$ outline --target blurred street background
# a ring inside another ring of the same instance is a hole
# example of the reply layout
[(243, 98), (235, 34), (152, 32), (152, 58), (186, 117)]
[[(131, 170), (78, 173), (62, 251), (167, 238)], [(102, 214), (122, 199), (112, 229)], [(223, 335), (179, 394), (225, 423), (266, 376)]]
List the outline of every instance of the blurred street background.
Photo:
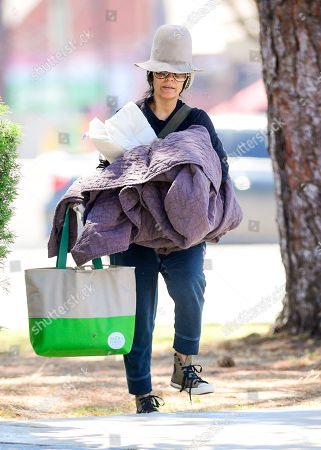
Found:
[[(192, 88), (183, 94), (183, 102), (204, 109), (209, 115), (229, 157), (230, 173), (236, 193), (244, 213), (243, 223), (214, 245), (207, 245), (205, 272), (207, 281), (204, 323), (247, 322), (272, 322), (280, 309), (285, 277), (279, 249), (272, 165), (267, 149), (267, 101), (261, 74), (261, 62), (258, 37), (259, 25), (256, 6), (253, 0), (211, 0), (207, 1), (189, 0), (24, 0), (0, 0), (0, 95), (10, 108), (9, 119), (20, 124), (23, 132), (23, 143), (18, 147), (22, 174), (11, 227), (17, 236), (5, 266), (5, 272), (10, 288), (7, 294), (1, 294), (0, 311), (0, 326), (23, 328), (27, 326), (27, 311), (23, 270), (27, 268), (55, 266), (55, 258), (47, 259), (47, 246), (56, 205), (66, 190), (76, 178), (96, 170), (99, 154), (88, 138), (82, 138), (94, 116), (104, 121), (130, 100), (137, 101), (147, 89), (146, 72), (133, 64), (149, 59), (153, 36), (157, 28), (165, 23), (186, 25), (193, 38), (193, 65), (206, 70), (196, 74)], [(160, 276), (158, 323), (173, 323), (173, 303)]]

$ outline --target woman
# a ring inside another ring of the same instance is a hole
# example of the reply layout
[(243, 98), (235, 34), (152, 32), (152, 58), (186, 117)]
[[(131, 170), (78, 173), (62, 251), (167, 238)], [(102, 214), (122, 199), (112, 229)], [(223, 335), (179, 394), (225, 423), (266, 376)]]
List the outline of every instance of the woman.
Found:
[[(192, 363), (192, 355), (198, 355), (204, 294), (206, 283), (203, 271), (203, 262), (207, 244), (204, 242), (187, 249), (173, 252), (167, 255), (158, 254), (154, 249), (132, 243), (126, 251), (110, 255), (110, 262), (115, 265), (134, 266), (136, 275), (136, 290), (137, 298), (135, 331), (132, 349), (124, 358), (129, 393), (135, 395), (137, 413), (145, 413), (158, 412), (160, 398), (152, 393), (151, 376), (150, 372), (152, 347), (152, 337), (157, 305), (157, 283), (159, 271), (163, 276), (169, 293), (175, 303), (174, 368), (170, 384), (175, 388), (188, 391), (190, 396), (214, 392), (214, 387), (195, 373), (200, 373)], [(154, 37), (150, 60), (136, 65), (147, 70), (147, 78), (150, 88), (142, 99), (135, 103), (139, 106), (157, 135), (176, 112), (184, 103), (179, 98), (181, 93), (190, 87), (193, 81), (195, 71), (201, 71), (192, 66), (192, 43), (190, 34), (185, 26), (163, 25), (157, 31)], [(206, 112), (197, 108), (192, 108), (188, 116), (175, 131), (184, 130), (193, 124), (203, 125), (208, 129), (213, 147), (221, 159), (222, 171), (222, 183), (226, 180), (228, 173), (227, 157), (222, 145)]]

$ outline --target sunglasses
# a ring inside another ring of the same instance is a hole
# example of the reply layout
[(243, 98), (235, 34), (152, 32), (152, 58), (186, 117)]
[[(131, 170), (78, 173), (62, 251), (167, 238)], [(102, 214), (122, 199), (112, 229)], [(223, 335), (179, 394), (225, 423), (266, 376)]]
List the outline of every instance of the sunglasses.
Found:
[[(173, 76), (176, 81), (181, 82), (185, 81), (187, 78), (187, 74), (185, 73), (172, 73)], [(164, 71), (160, 72), (153, 72), (155, 77), (160, 79), (164, 79), (165, 78), (169, 75), (170, 72)]]

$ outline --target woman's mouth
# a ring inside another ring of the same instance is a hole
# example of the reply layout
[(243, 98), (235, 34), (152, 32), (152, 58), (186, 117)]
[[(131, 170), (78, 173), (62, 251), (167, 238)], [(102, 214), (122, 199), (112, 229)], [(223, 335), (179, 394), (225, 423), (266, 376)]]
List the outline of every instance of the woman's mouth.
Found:
[(165, 89), (169, 90), (174, 89), (173, 87), (163, 86), (163, 89)]

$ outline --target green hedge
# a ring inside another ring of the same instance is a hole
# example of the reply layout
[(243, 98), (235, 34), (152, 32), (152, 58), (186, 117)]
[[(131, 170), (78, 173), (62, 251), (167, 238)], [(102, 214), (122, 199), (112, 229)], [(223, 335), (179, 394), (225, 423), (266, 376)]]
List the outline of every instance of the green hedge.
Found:
[[(9, 112), (9, 108), (0, 100), (0, 268), (3, 268), (4, 262), (7, 256), (11, 251), (9, 247), (14, 241), (15, 236), (10, 230), (8, 225), (14, 211), (13, 202), (17, 194), (17, 187), (20, 177), (20, 166), (17, 161), (18, 154), (17, 147), (22, 138), (22, 133), (18, 124), (13, 123), (5, 117)], [(4, 288), (3, 282), (0, 278), (0, 287)]]

